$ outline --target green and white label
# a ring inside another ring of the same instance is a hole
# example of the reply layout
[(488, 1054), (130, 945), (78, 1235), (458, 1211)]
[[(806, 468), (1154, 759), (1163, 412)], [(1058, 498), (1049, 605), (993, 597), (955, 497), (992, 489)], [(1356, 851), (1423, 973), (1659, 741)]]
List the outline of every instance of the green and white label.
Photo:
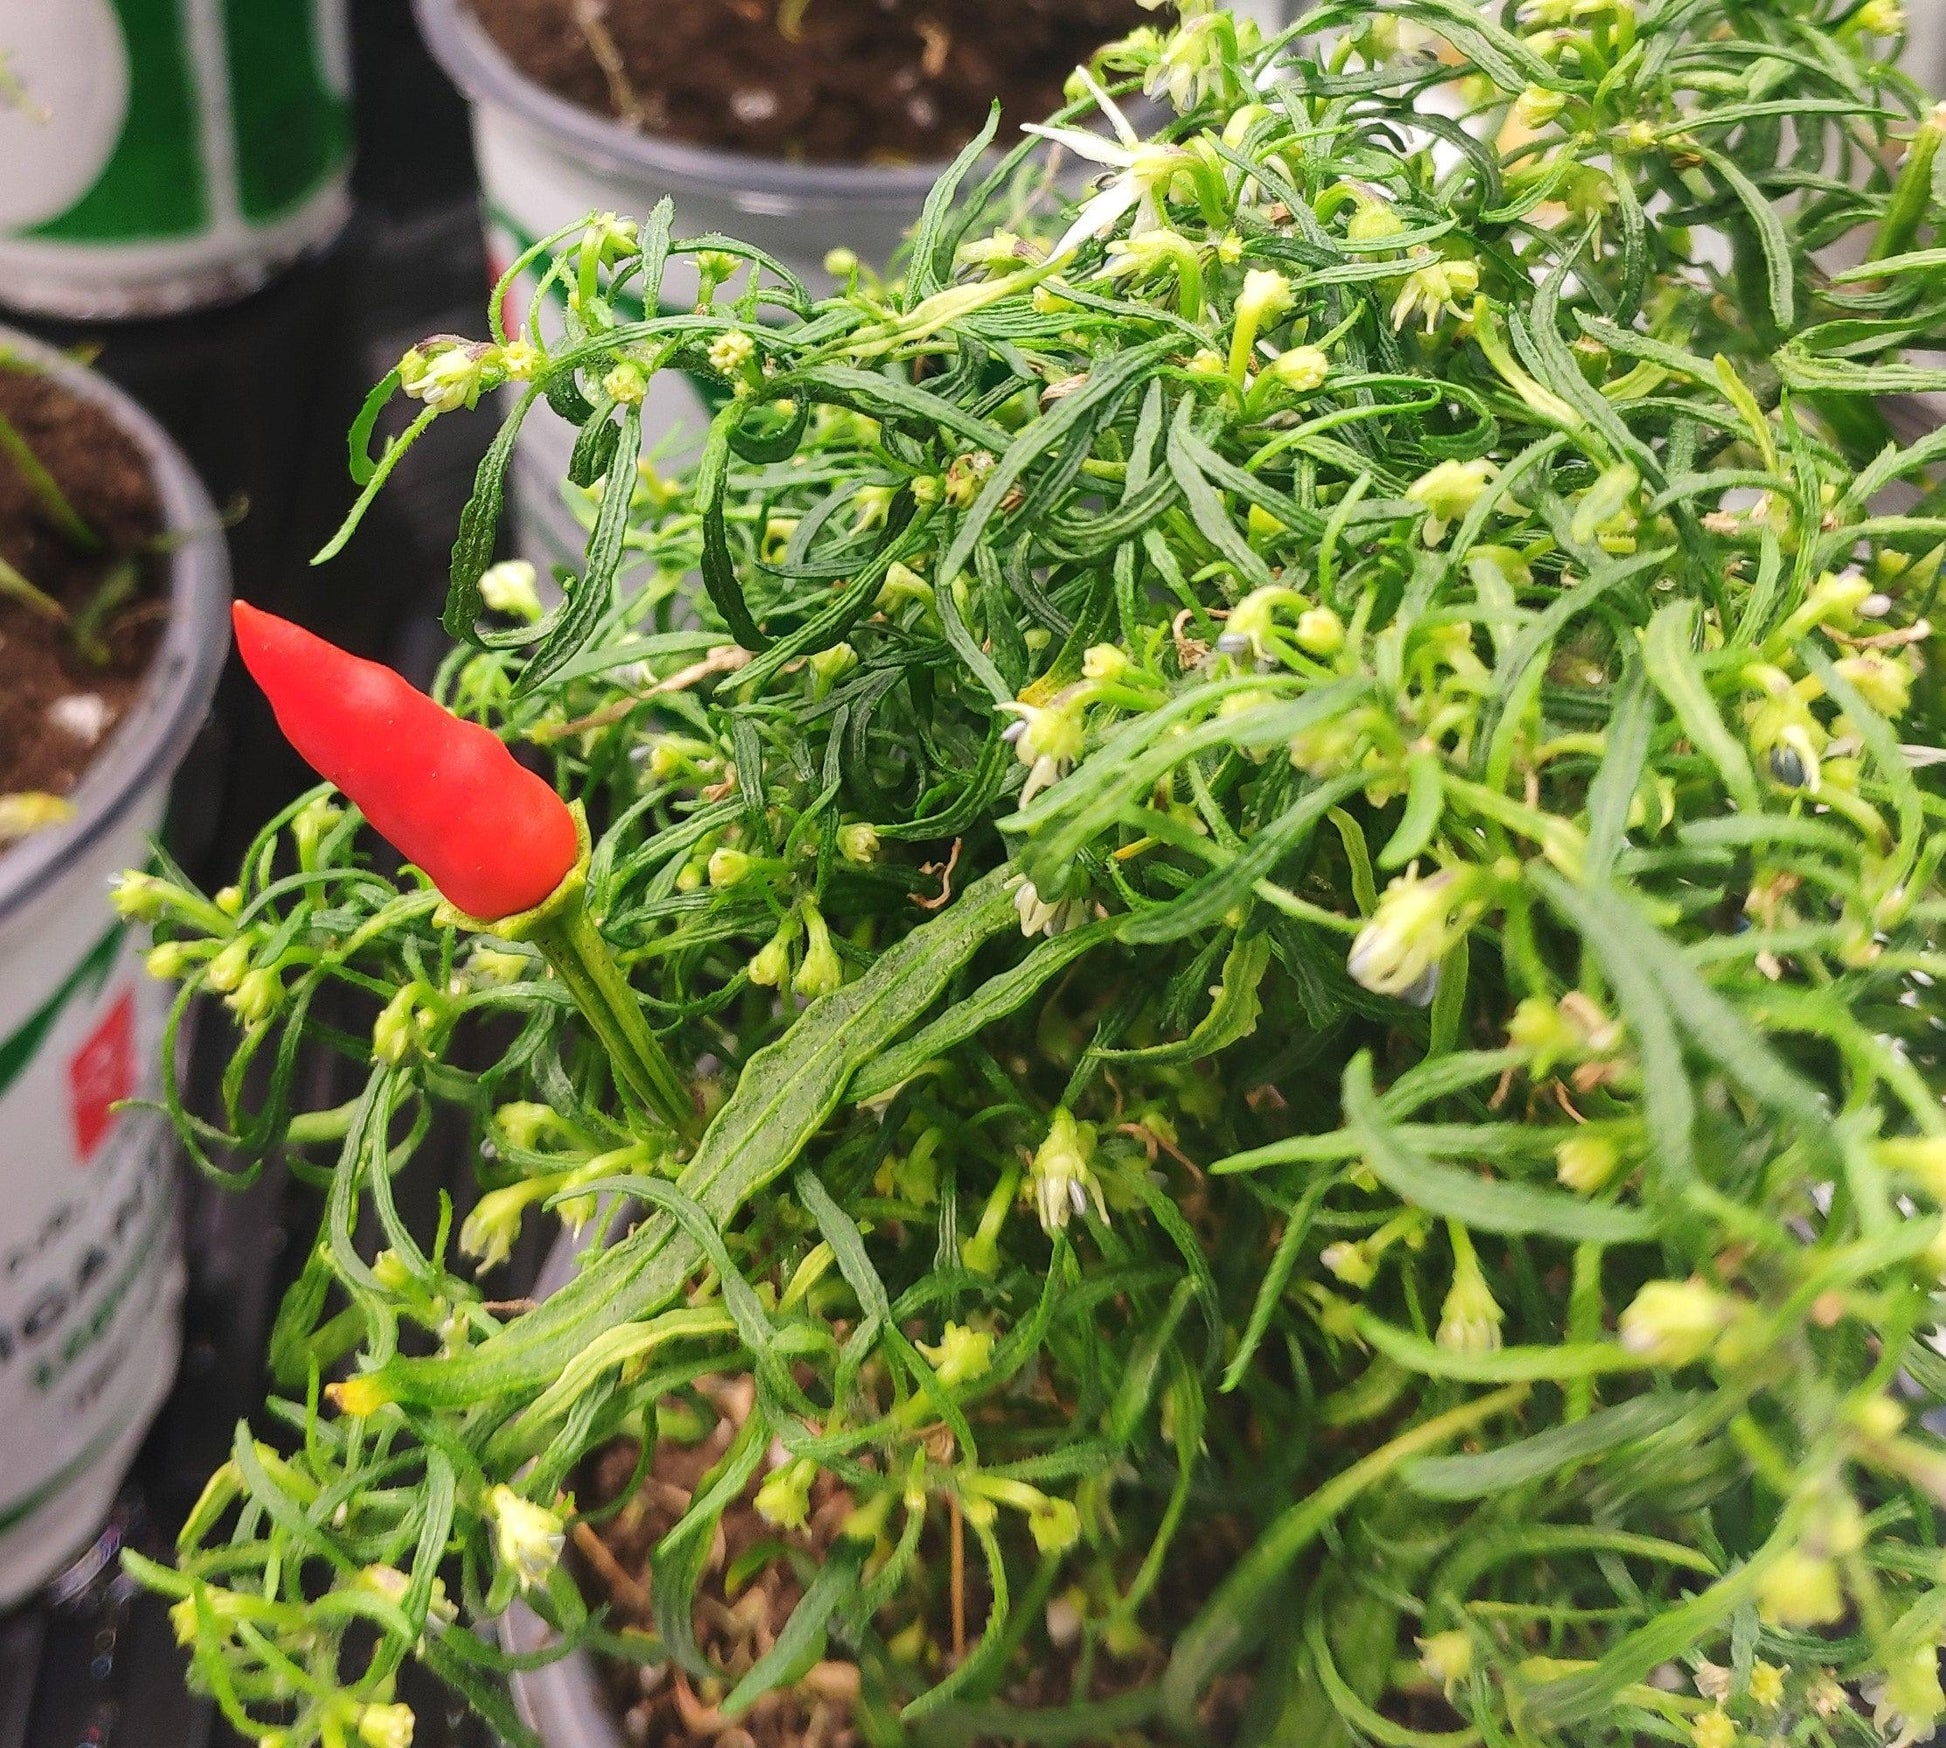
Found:
[[(202, 301), (186, 283), (202, 279), (212, 297), (235, 292), (330, 232), (342, 218), (350, 143), (344, 0), (0, 0), (0, 297), (25, 307), (125, 313)], [(116, 285), (159, 288), (146, 300), (117, 296)]]

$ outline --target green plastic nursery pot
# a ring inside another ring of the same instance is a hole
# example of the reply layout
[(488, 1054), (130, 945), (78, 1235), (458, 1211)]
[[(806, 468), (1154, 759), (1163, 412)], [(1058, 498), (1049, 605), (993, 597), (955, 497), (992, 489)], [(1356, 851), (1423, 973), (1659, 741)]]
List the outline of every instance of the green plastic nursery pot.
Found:
[(0, 328), (0, 346), (27, 358), (73, 392), (106, 406), (148, 457), (173, 543), (169, 561), (169, 620), (143, 689), (74, 793), (72, 818), (0, 853), (0, 1609), (29, 1595), (93, 1537), (174, 1374), (180, 1343), (175, 1315), (182, 1275), (174, 1212), (175, 1140), (161, 1112), (122, 1108), (121, 1101), (159, 1095), (160, 1039), (170, 997), (142, 968), (143, 941), (112, 910), (108, 886), (120, 869), (145, 863), (176, 771), (205, 715), (227, 647), (228, 561), (218, 516), (185, 458), (138, 406), (95, 376), (22, 336)]
[(40, 314), (83, 319), (159, 316), (240, 298), (337, 234), (350, 214), (347, 0), (0, 0), (0, 303)]

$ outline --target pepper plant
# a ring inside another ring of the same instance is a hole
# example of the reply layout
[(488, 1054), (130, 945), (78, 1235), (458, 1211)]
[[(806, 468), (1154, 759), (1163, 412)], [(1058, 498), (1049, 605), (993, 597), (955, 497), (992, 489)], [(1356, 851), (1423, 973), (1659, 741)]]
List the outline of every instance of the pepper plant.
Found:
[[(732, 238), (672, 239), (668, 210), (579, 224), (530, 252), (546, 291), (526, 329), (419, 345), (377, 391), (353, 442), (368, 500), (426, 426), (504, 387), (512, 402), (455, 543), (441, 701), (538, 764), (589, 827), (586, 859), (511, 830), (470, 837), (514, 908), (556, 878), (578, 908), (572, 945), (457, 901), (441, 828), (498, 817), (515, 765), (486, 757), (428, 789), (451, 719), (385, 739), (353, 699), (253, 660), (294, 740), (417, 865), (381, 874), (357, 812), (323, 789), (271, 820), (226, 893), (132, 878), (123, 905), (157, 924), (156, 969), (228, 1000), (238, 1027), (223, 1123), (173, 1107), (199, 1159), (246, 1175), (277, 1150), (327, 1189), (324, 1228), (276, 1326), (268, 1423), (239, 1435), (166, 1568), (139, 1561), (232, 1723), (283, 1748), (410, 1737), (394, 1677), (417, 1658), (518, 1741), (491, 1621), (518, 1593), (572, 1641), (673, 1668), (729, 1719), (833, 1650), (857, 1663), (869, 1739), (1353, 1744), (1915, 1743), (1944, 1712), (1946, 1450), (1921, 1424), (1946, 1375), (1931, 1335), (1946, 1253), (1938, 597), (1946, 436), (1893, 440), (1882, 397), (1946, 387), (1918, 355), (1946, 334), (1936, 156), (1946, 125), (1888, 65), (1896, 7), (1829, 0), (1325, 4), (1274, 44), (1201, 4), (1102, 53), (1062, 114), (991, 166), (984, 137), (942, 179), (894, 282), (855, 266), (826, 298)], [(692, 1437), (699, 1380), (750, 1377), (755, 1408), (653, 1558), (650, 1619), (607, 1613), (561, 1562), (591, 1455)], [(490, 562), (514, 433), (541, 398), (581, 426), (568, 485), (591, 522), (586, 564), (545, 611), (528, 572)], [(721, 1515), (756, 1484), (803, 1600), (763, 1655), (712, 1668), (692, 1615)], [(443, 1108), (471, 1123), (482, 1193), (428, 1234), (401, 1220), (392, 1189)], [(641, 451), (644, 390), (666, 368), (711, 378), (722, 403), (693, 472), (666, 481)], [(554, 1217), (587, 1241), (572, 1284), (535, 1307), (481, 1285), (527, 1223)], [(293, 1108), (309, 1046), (360, 1064), (364, 1090), (337, 1110)], [(801, 1533), (817, 1485), (850, 1512), (818, 1564)], [(1048, 149), (1103, 171), (1079, 202), (1049, 197)], [(676, 255), (701, 269), (695, 307), (650, 315)], [(401, 390), (423, 410), (374, 458), (376, 414)], [(639, 1054), (675, 1065), (679, 1102), (638, 1096)], [(1064, 1704), (1018, 1705), (1021, 1671), (1053, 1667)], [(1144, 137), (1124, 103), (1140, 87), (1168, 107)]]

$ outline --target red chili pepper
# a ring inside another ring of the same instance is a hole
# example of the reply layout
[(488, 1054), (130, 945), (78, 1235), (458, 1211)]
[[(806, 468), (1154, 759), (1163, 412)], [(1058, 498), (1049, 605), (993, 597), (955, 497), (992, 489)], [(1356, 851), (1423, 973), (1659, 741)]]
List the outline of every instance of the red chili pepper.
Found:
[(537, 906), (557, 889), (579, 860), (578, 836), (573, 814), (545, 781), (520, 765), (499, 738), (482, 725), (460, 719), (386, 667), (351, 655), (294, 624), (239, 601), (232, 610), (237, 642), (244, 663), (273, 706), (279, 726), (299, 755), (358, 806), (375, 830), (427, 874), (444, 897), (466, 915), (489, 921), (508, 917)]

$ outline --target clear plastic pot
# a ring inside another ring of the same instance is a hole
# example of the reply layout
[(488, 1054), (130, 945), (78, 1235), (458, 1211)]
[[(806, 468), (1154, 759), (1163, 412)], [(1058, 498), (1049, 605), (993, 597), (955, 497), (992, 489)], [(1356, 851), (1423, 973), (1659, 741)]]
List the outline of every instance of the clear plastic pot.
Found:
[(114, 1109), (121, 1099), (156, 1097), (159, 1044), (169, 994), (142, 970), (143, 941), (111, 909), (107, 887), (118, 870), (147, 861), (175, 772), (203, 719), (227, 648), (228, 563), (219, 518), (189, 465), (162, 430), (115, 388), (26, 338), (0, 328), (0, 345), (32, 360), (69, 388), (105, 405), (148, 456), (172, 536), (168, 622), (144, 688), (73, 795), (74, 817), (0, 854), (0, 1609), (30, 1594), (93, 1538), (176, 1370), (182, 1273), (175, 1217), (176, 1148), (165, 1118), (155, 1111)]

